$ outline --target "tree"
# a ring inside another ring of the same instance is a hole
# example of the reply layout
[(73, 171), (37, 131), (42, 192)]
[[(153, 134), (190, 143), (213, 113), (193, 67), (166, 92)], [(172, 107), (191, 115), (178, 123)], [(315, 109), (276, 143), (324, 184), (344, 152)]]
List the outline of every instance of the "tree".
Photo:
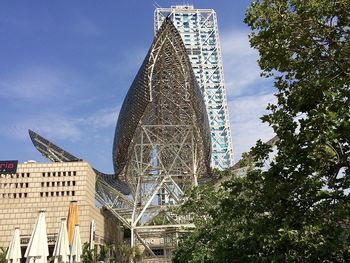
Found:
[(108, 258), (109, 259), (112, 246), (109, 246), (105, 244), (101, 245), (100, 243), (99, 248), (98, 261), (108, 262)]
[(90, 249), (90, 244), (86, 242), (83, 245), (82, 258), (84, 263), (96, 263), (98, 259), (98, 255), (97, 250), (95, 247), (92, 249)]
[(113, 245), (100, 244), (99, 246), (99, 250), (98, 252), (97, 247), (94, 246), (94, 248), (90, 249), (90, 244), (86, 241), (83, 245), (83, 252), (82, 254), (83, 262), (88, 263), (92, 263), (101, 262), (101, 261), (105, 262), (109, 261), (110, 257), (110, 254), (114, 252), (114, 248)]
[(0, 263), (6, 263), (7, 261), (6, 259), (7, 249), (5, 248), (0, 247)]
[(277, 103), (268, 105), (269, 114), (261, 118), (271, 126), (278, 137), (277, 152), (267, 169), (263, 169), (264, 164), (268, 159), (272, 147), (259, 141), (250, 153), (256, 167), (249, 170), (246, 177), (232, 179), (226, 182), (217, 190), (204, 187), (194, 190), (183, 210), (193, 215), (198, 229), (182, 241), (174, 257), (174, 262), (350, 262), (350, 178), (349, 174), (350, 156), (350, 0), (262, 0), (252, 2), (247, 11), (245, 21), (252, 30), (250, 37), (251, 46), (260, 52), (259, 64), (262, 70), (262, 76), (274, 78), (274, 84), (276, 91)]
[(131, 247), (125, 244), (123, 244), (120, 246), (121, 258), (121, 262), (129, 263), (130, 262), (141, 262), (143, 259), (143, 254), (139, 247), (137, 246)]

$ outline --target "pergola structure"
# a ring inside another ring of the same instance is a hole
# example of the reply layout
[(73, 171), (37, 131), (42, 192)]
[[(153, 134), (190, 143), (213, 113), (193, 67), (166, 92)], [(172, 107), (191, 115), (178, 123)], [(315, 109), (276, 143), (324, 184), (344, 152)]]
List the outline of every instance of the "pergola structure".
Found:
[[(131, 246), (144, 245), (148, 256), (155, 256), (154, 247), (163, 247), (164, 256), (168, 257), (177, 242), (177, 237), (195, 226), (186, 218), (178, 218), (172, 210), (182, 204), (184, 192), (197, 184), (197, 179), (209, 174), (211, 151), (210, 133), (209, 124), (204, 101), (197, 83), (184, 45), (180, 35), (170, 20), (166, 19), (161, 27), (157, 32), (151, 47), (126, 96), (118, 118), (113, 147), (114, 175), (108, 175), (95, 170), (97, 175), (96, 188), (96, 200), (110, 210), (125, 226), (131, 230)], [(73, 161), (79, 159), (61, 149), (34, 132), (30, 131), (31, 138), (36, 148), (45, 156), (53, 161)]]

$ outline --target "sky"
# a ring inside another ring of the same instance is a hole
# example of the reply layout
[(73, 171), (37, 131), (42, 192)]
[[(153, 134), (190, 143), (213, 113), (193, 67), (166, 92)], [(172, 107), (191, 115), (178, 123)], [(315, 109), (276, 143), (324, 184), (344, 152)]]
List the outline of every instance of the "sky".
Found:
[(103, 1), (82, 0), (78, 1), (23, 1), (0, 1), (0, 120), (0, 160), (10, 160), (48, 162), (33, 146), (28, 135), (28, 128), (33, 130), (74, 155), (87, 161), (96, 168), (104, 172), (113, 172), (112, 147), (116, 122), (124, 98), (152, 42), (153, 36), (153, 15), (155, 6), (167, 7), (178, 4), (193, 4), (195, 8), (213, 8), (217, 13), (229, 112), (231, 131), (234, 150), (235, 162), (239, 160), (242, 153), (249, 150), (259, 138), (266, 141), (273, 137), (272, 129), (258, 119), (265, 113), (266, 104), (274, 101), (272, 81), (260, 77), (260, 70), (257, 63), (258, 52), (250, 48), (248, 40), (249, 29), (243, 21), (246, 8), (249, 4), (250, 0), (237, 0), (155, 1), (142, 0), (116, 1), (109, 0)]

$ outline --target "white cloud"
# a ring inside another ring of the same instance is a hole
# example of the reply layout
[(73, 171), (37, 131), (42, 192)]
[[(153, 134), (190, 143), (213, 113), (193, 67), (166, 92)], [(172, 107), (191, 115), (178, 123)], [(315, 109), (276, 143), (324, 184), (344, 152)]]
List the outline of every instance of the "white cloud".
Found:
[(118, 116), (120, 107), (113, 107), (109, 108), (105, 108), (97, 111), (97, 112), (90, 115), (84, 118), (80, 118), (78, 122), (82, 125), (87, 127), (96, 129), (107, 128), (115, 126), (117, 121)]
[(64, 140), (77, 141), (87, 136), (93, 136), (94, 133), (100, 132), (104, 129), (114, 128), (119, 114), (119, 107), (112, 108), (105, 108), (84, 117), (74, 118), (67, 113), (55, 111), (38, 113), (31, 115), (25, 114), (11, 115), (14, 117), (7, 124), (0, 127), (0, 134), (5, 136), (22, 140), (28, 139), (28, 129), (31, 129), (37, 132), (41, 135), (47, 138), (51, 138), (53, 140)]
[(81, 135), (81, 130), (76, 124), (75, 120), (66, 116), (60, 114), (54, 113), (43, 113), (29, 116), (27, 115), (16, 116), (12, 121), (13, 122), (7, 125), (0, 128), (0, 133), (6, 136), (23, 140), (24, 139), (28, 139), (28, 129), (32, 129), (45, 137), (51, 138), (77, 140)]
[(264, 80), (260, 76), (260, 69), (257, 63), (258, 57), (258, 52), (250, 47), (248, 39), (248, 32), (244, 31), (231, 31), (221, 33), (221, 43), (222, 53), (226, 87), (228, 98), (238, 96), (248, 92), (249, 86)]
[(228, 97), (228, 105), (230, 117), (231, 133), (233, 142), (234, 154), (236, 163), (240, 158), (242, 153), (248, 151), (255, 143), (259, 138), (263, 141), (267, 141), (273, 137), (273, 130), (268, 125), (261, 122), (260, 117), (267, 113), (266, 108), (267, 104), (275, 101), (273, 94), (273, 86), (271, 80), (260, 77), (260, 69), (257, 62), (259, 57), (258, 52), (250, 47), (247, 31), (224, 31), (221, 35), (221, 40), (222, 54), (225, 77), (226, 88)]
[(69, 82), (73, 81), (68, 77), (72, 74), (63, 73), (57, 70), (41, 67), (29, 67), (10, 74), (4, 74), (0, 75), (0, 87), (1, 91), (0, 96), (6, 96), (6, 98), (10, 98), (23, 100), (38, 101), (54, 99), (56, 100), (59, 97), (67, 96), (73, 90), (69, 87), (74, 84)]
[(239, 97), (229, 103), (231, 128), (235, 158), (235, 163), (239, 160), (243, 152), (249, 151), (250, 148), (255, 145), (255, 142), (259, 139), (265, 142), (272, 138), (274, 136), (272, 128), (261, 122), (260, 117), (267, 113), (266, 108), (267, 104), (275, 101), (273, 94), (257, 94), (259, 95)]

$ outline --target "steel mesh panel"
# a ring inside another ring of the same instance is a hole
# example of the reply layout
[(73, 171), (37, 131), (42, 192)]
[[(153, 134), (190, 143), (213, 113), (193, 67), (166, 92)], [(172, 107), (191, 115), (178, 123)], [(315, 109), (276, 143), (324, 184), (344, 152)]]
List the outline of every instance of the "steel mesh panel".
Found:
[[(201, 144), (202, 158), (201, 162), (202, 166), (206, 166), (201, 169), (202, 173), (207, 173), (209, 168), (211, 149), (209, 126), (205, 104), (198, 85), (194, 76), (190, 62), (180, 35), (169, 19), (165, 21), (158, 32), (149, 51), (128, 92), (119, 115), (114, 140), (113, 156), (116, 175), (123, 171), (130, 155), (131, 143), (137, 132), (140, 133), (140, 124), (160, 124), (164, 125), (189, 124), (194, 124), (199, 132), (196, 140)], [(158, 85), (159, 81), (163, 82)]]

